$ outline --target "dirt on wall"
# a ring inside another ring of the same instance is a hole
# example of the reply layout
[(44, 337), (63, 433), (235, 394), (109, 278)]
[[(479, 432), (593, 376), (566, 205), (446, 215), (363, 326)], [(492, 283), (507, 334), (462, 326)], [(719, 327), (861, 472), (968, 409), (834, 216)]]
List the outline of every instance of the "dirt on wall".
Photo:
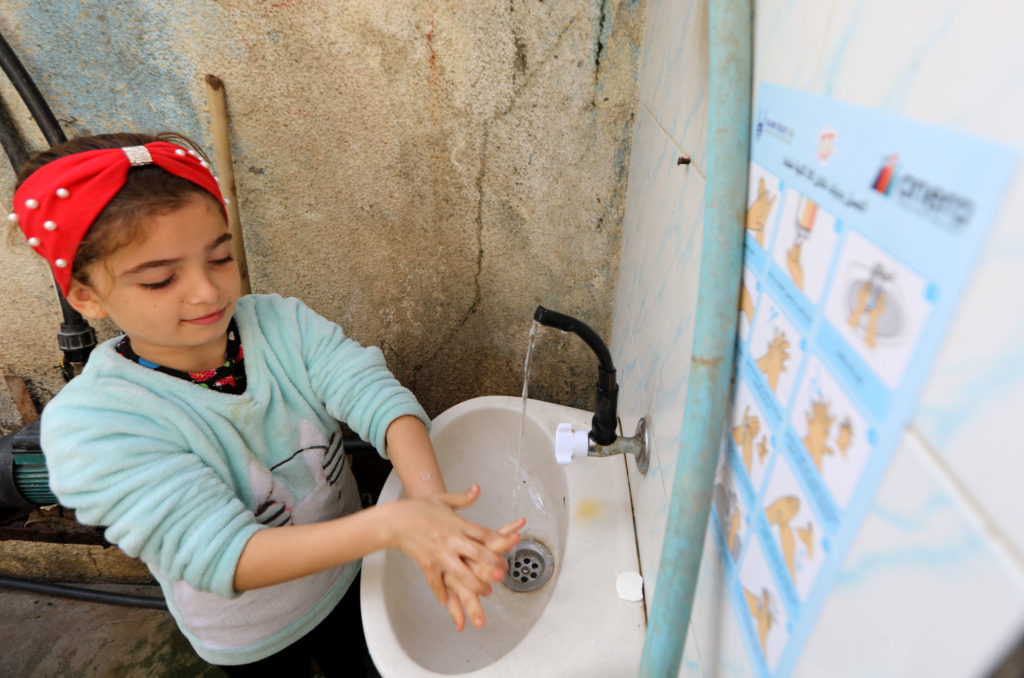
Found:
[[(416, 393), (432, 416), (469, 396), (520, 393), (522, 364), (533, 310), (538, 303), (578, 317), (609, 338), (618, 267), (619, 240), (646, 2), (621, 0), (473, 0), (334, 3), (327, 0), (156, 2), (63, 3), (12, 0), (0, 8), (0, 28), (38, 84), (69, 135), (125, 130), (180, 130), (210, 148), (211, 138), (203, 77), (212, 72), (226, 83), (234, 169), (253, 292), (297, 296), (363, 343), (381, 346), (394, 373)], [(55, 336), (60, 319), (46, 268), (21, 244), (0, 247), (0, 371), (25, 377), (40, 405), (61, 387)], [(538, 350), (531, 385), (532, 396), (588, 408), (597, 364), (582, 343), (550, 330)], [(5, 81), (0, 89), (33, 146), (42, 148), (41, 139)], [(9, 200), (14, 177), (6, 163), (0, 170), (0, 199)]]

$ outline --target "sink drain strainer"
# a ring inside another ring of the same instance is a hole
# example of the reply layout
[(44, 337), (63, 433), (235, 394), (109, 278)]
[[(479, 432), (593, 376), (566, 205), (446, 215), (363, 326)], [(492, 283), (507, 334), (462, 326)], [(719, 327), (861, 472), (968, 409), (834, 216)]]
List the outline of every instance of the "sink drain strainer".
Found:
[(554, 559), (549, 549), (540, 542), (529, 540), (525, 540), (516, 546), (515, 550), (508, 558), (508, 569), (503, 583), (509, 589), (518, 592), (528, 592), (537, 590), (547, 582), (554, 570)]

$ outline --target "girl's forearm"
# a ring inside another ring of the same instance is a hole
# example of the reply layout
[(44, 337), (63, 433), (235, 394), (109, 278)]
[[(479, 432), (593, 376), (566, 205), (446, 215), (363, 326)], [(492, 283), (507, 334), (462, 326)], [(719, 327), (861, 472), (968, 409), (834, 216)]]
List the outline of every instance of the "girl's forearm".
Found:
[[(331, 521), (265, 529), (255, 534), (247, 543), (236, 566), (234, 586), (238, 592), (285, 582), (322, 571), (352, 561), (379, 550), (398, 547), (409, 537), (411, 518), (421, 518), (423, 511), (403, 502), (393, 502), (379, 505)], [(412, 498), (445, 494), (445, 487), (427, 430), (418, 418), (404, 415), (392, 422), (386, 433), (387, 450), (406, 492)], [(482, 543), (486, 541), (486, 530), (476, 537)], [(462, 502), (475, 500), (474, 489)]]
[(408, 495), (412, 497), (443, 493), (446, 491), (437, 460), (426, 427), (416, 416), (403, 416), (394, 420), (387, 429), (386, 435), (387, 453)]
[(245, 591), (285, 582), (335, 567), (358, 559), (375, 551), (396, 546), (396, 532), (388, 515), (393, 509), (387, 505), (381, 505), (325, 522), (269, 528), (258, 532), (247, 542), (236, 567), (234, 585), (235, 591)]

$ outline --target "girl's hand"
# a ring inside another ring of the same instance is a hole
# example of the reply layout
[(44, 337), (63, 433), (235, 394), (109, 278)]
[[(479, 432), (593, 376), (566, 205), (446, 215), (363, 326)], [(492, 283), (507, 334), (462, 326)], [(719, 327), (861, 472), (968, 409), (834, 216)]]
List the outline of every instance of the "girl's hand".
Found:
[(465, 492), (454, 494), (440, 494), (394, 502), (392, 506), (393, 545), (401, 549), (424, 571), (427, 581), (439, 603), (447, 607), (459, 631), (464, 626), (464, 617), (460, 608), (464, 608), (476, 626), (483, 626), (484, 620), (478, 597), (491, 594), (490, 583), (503, 579), (507, 564), (501, 555), (521, 540), (518, 531), (526, 521), (521, 519), (496, 530), (490, 530), (458, 516), (454, 510), (470, 506), (479, 497), (479, 487), (475, 485)]
[[(486, 620), (478, 597), (446, 577), (442, 577), (446, 587), (447, 600), (443, 602), (454, 622), (457, 631), (462, 631), (465, 625), (467, 615), (476, 628), (482, 628)], [(495, 535), (486, 545), (489, 549), (503, 553), (509, 551), (521, 538), (518, 532), (525, 524), (525, 518), (520, 518), (496, 530)]]

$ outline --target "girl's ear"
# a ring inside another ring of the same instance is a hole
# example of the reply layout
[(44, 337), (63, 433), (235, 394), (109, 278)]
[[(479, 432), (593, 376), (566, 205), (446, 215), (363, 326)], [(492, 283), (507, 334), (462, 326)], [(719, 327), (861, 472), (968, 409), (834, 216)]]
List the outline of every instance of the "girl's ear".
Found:
[(85, 317), (94, 320), (104, 318), (109, 316), (95, 291), (90, 287), (72, 278), (67, 296), (66, 298), (71, 306)]

